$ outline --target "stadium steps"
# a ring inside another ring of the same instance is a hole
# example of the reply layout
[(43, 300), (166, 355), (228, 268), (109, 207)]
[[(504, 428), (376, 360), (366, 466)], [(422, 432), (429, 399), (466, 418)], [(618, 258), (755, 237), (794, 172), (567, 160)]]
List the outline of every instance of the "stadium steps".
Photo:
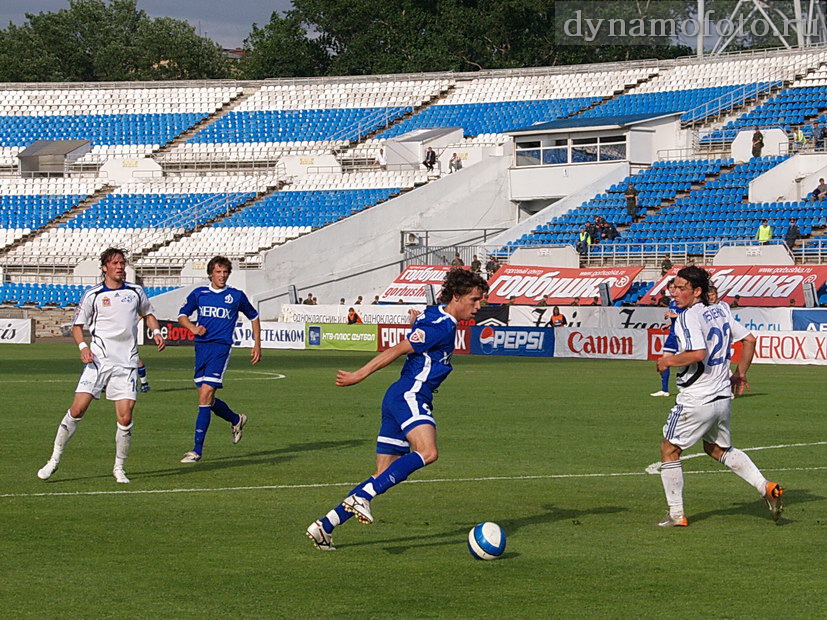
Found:
[(622, 89), (613, 91), (613, 94), (604, 96), (599, 100), (587, 106), (560, 118), (559, 120), (571, 119), (601, 106), (613, 100), (622, 95), (628, 94), (639, 86), (652, 80), (660, 75), (659, 72), (653, 72), (642, 78), (638, 78), (634, 84), (627, 85)]
[(113, 185), (105, 185), (93, 193), (59, 216), (51, 220), (37, 229), (33, 230), (27, 234), (4, 247), (0, 249), (0, 255), (7, 253), (19, 247), (49, 230), (57, 227), (74, 218), (99, 202), (117, 187)]
[(233, 110), (239, 105), (258, 91), (258, 88), (243, 91), (224, 104), (218, 109), (205, 118), (201, 119), (189, 128), (152, 152), (152, 156), (161, 155), (167, 153), (178, 145), (184, 143), (197, 133), (216, 122)]
[[(673, 197), (662, 200), (660, 205), (656, 207), (647, 207), (647, 214), (643, 217), (641, 221), (645, 221), (650, 215), (654, 215), (659, 212), (662, 208), (673, 205), (676, 201), (687, 196), (692, 193), (705, 187), (707, 183), (718, 179), (721, 175), (734, 169), (735, 164), (722, 166), (718, 172), (707, 174), (705, 179), (700, 182), (692, 183), (689, 190), (678, 191)], [(619, 224), (615, 227), (621, 235), (627, 231), (633, 225), (631, 224)]]
[(350, 140), (347, 146), (334, 149), (333, 153), (341, 163), (344, 169), (347, 165), (354, 170), (354, 162), (361, 163), (364, 158), (348, 158), (347, 154), (356, 147), (363, 144), (370, 139), (423, 111), (432, 105), (444, 99), (456, 89), (456, 83), (452, 83), (437, 93), (429, 97), (403, 114), (393, 119), (389, 124), (378, 127), (364, 135), (358, 140)]
[(146, 257), (157, 250), (178, 241), (183, 238), (188, 237), (204, 228), (212, 226), (235, 214), (280, 190), (287, 184), (284, 180), (280, 180), (277, 184), (265, 187), (267, 188), (254, 196), (217, 216), (181, 233), (177, 233), (170, 237), (139, 250), (133, 253), (133, 260), (137, 261), (138, 259)]

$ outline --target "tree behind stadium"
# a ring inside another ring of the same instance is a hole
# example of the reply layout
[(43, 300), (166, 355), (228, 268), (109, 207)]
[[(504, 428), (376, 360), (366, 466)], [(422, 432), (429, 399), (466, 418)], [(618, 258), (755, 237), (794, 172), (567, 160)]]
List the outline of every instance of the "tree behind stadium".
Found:
[(153, 19), (137, 8), (136, 0), (112, 0), (108, 4), (101, 0), (70, 0), (69, 8), (52, 13), (26, 14), (27, 21), (19, 26), (12, 24), (0, 32), (0, 81), (14, 82), (160, 80), (223, 78), (229, 76), (229, 64), (217, 43), (198, 35), (187, 22), (166, 17)]

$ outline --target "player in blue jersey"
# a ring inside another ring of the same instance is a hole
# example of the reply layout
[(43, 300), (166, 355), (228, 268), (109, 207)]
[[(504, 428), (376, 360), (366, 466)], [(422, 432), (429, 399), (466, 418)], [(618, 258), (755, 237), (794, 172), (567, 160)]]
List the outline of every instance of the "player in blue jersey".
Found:
[[(664, 318), (669, 318), (669, 332), (663, 346), (663, 356), (667, 356), (674, 355), (678, 350), (675, 332), (675, 324), (677, 317), (685, 310), (677, 304), (675, 297), (675, 278), (671, 278), (667, 285), (670, 295), (670, 299), (667, 311), (664, 314)], [(670, 370), (667, 367), (661, 374), (661, 378), (662, 386), (660, 391), (650, 394), (650, 396), (657, 397), (670, 396), (669, 387)]]
[[(254, 339), (254, 345), (251, 352), (251, 364), (257, 364), (261, 358), (260, 325), (258, 314), (243, 291), (226, 285), (232, 269), (231, 261), (222, 256), (216, 256), (209, 261), (207, 270), (211, 285), (198, 287), (191, 291), (179, 313), (178, 322), (195, 334), (195, 368), (194, 379), (199, 395), (199, 404), (193, 449), (183, 456), (181, 463), (195, 463), (202, 458), (204, 441), (212, 413), (232, 424), (232, 440), (234, 444), (241, 440), (244, 426), (247, 421), (246, 415), (234, 412), (225, 402), (215, 396), (215, 392), (223, 386), (223, 377), (229, 361), (233, 340), (233, 333), (240, 311), (251, 321)], [(198, 311), (197, 325), (193, 323), (188, 317)]]
[(451, 360), (454, 349), (457, 321), (470, 319), (476, 313), (489, 286), (479, 274), (463, 269), (454, 269), (447, 274), (439, 299), (440, 305), (428, 307), (414, 322), (406, 338), (394, 347), (380, 353), (356, 372), (338, 371), (336, 379), (336, 386), (349, 386), (358, 383), (403, 355), (407, 355), (400, 378), (388, 388), (382, 403), (382, 418), (376, 446), (376, 472), (349, 492), (344, 501), (308, 527), (306, 532), (319, 550), (333, 550), (332, 529), (355, 515), (360, 522), (368, 524), (374, 521), (370, 506), (373, 498), (407, 479), (412, 473), (437, 459), (436, 425), (432, 411), (433, 394), (452, 369)]

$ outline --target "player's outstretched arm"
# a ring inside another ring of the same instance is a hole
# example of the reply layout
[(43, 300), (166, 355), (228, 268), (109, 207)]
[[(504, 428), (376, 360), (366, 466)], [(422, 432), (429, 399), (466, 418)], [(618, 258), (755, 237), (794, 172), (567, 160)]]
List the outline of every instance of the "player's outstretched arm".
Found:
[(83, 334), (83, 326), (79, 324), (72, 325), (72, 336), (77, 345), (80, 350), (80, 355), (81, 361), (85, 364), (93, 363), (94, 358), (92, 353), (88, 346), (85, 342)]
[(413, 348), (407, 337), (398, 344), (380, 353), (357, 371), (351, 372), (339, 370), (336, 377), (336, 385), (342, 387), (356, 384), (360, 382), (376, 371), (388, 365), (403, 355), (406, 355), (413, 352)]
[(256, 365), (261, 359), (261, 326), (260, 319), (256, 318), (251, 323), (253, 333), (254, 343), (251, 353), (251, 364)]
[(152, 331), (154, 341), (158, 348), (158, 351), (162, 351), (166, 348), (165, 340), (160, 330), (160, 326), (155, 316), (151, 314), (149, 314), (143, 317), (147, 325)]
[(733, 393), (737, 396), (742, 395), (745, 391), (749, 391), (750, 387), (747, 378), (747, 372), (752, 362), (754, 356), (756, 345), (756, 339), (752, 334), (748, 334), (742, 341), (742, 349), (740, 358), (736, 369), (733, 373), (730, 380)]

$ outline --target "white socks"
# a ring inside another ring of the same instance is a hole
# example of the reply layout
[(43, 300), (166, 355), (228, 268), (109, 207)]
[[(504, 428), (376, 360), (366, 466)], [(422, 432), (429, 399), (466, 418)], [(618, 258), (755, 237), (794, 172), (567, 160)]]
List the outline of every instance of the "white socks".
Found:
[(672, 517), (677, 517), (684, 516), (683, 497), (683, 481), (682, 462), (679, 460), (676, 461), (664, 462), (661, 465), (661, 478), (669, 509), (669, 512)]
[(68, 410), (61, 421), (56, 434), (51, 460), (59, 462), (66, 445), (76, 431), (78, 422), (83, 418), (73, 418)]
[(763, 496), (765, 492), (767, 481), (759, 470), (744, 452), (731, 446), (721, 457), (720, 462), (726, 466), (733, 472), (757, 489), (759, 493)]
[(125, 460), (128, 456), (132, 435), (131, 430), (134, 423), (130, 423), (128, 426), (124, 426), (118, 423), (115, 438), (116, 449), (115, 468), (123, 468)]

